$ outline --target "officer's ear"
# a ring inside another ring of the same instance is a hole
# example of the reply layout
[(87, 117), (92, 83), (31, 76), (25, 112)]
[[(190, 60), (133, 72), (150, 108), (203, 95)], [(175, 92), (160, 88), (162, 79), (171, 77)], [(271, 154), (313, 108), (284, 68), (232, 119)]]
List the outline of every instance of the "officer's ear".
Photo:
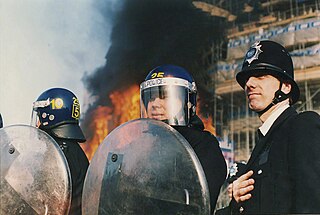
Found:
[(291, 91), (292, 87), (291, 83), (284, 81), (281, 87), (281, 91), (286, 94), (289, 94)]
[(281, 91), (285, 93), (285, 94), (289, 94), (289, 103), (291, 104), (293, 103), (292, 96), (290, 93), (291, 93), (292, 88), (292, 84), (290, 82), (286, 81), (284, 81), (281, 88)]

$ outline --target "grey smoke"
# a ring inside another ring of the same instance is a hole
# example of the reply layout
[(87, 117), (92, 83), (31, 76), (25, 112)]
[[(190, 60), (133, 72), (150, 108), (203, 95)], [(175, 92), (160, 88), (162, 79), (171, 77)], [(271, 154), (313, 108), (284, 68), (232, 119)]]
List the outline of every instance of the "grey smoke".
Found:
[[(202, 98), (210, 98), (209, 92), (203, 87), (208, 78), (203, 61), (203, 53), (210, 48), (212, 41), (222, 36), (223, 28), (221, 24), (223, 21), (216, 17), (212, 17), (196, 8), (192, 4), (192, 0), (122, 0), (122, 7), (113, 17), (113, 27), (110, 40), (111, 45), (106, 55), (106, 64), (92, 73), (83, 77), (83, 82), (89, 93), (97, 99), (88, 110), (85, 117), (85, 121), (90, 120), (90, 111), (98, 105), (102, 105), (106, 106), (111, 105), (107, 95), (114, 90), (122, 90), (133, 84), (140, 84), (151, 69), (159, 65), (166, 64), (173, 64), (181, 66), (185, 68), (194, 76), (201, 94), (206, 95)], [(107, 19), (108, 16), (107, 5), (101, 11)]]

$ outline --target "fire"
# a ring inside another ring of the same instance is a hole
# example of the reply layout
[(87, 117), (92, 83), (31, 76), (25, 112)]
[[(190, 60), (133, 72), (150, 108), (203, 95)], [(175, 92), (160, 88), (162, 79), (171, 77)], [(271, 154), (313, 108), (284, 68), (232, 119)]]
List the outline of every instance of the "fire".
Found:
[(203, 114), (199, 113), (202, 111), (200, 111), (200, 107), (201, 99), (198, 99), (197, 102), (197, 106), (196, 110), (197, 114), (202, 121), (204, 125), (205, 129), (206, 130), (215, 135), (216, 135), (216, 131), (214, 126), (213, 124), (213, 120), (211, 115), (210, 114), (206, 114), (207, 116), (206, 118)]
[(89, 160), (93, 157), (94, 153), (107, 134), (109, 133), (108, 128), (108, 123), (111, 119), (112, 108), (104, 106), (99, 106), (90, 114), (94, 117), (92, 117), (92, 121), (88, 129), (94, 132), (92, 138), (88, 139), (87, 140), (85, 144), (81, 144), (81, 146), (86, 154)]
[(113, 115), (115, 116), (114, 120), (116, 120), (114, 122), (117, 126), (130, 120), (135, 119), (140, 117), (140, 95), (139, 86), (135, 85), (134, 85), (124, 92), (120, 92), (118, 91), (111, 93), (110, 98), (114, 107), (114, 110)]
[(140, 117), (140, 106), (139, 102), (140, 100), (139, 85), (134, 85), (124, 91), (115, 91), (110, 93), (109, 97), (112, 103), (112, 107), (106, 106), (98, 106), (92, 113), (92, 121), (88, 129), (94, 132), (91, 138), (87, 139), (86, 144), (81, 145), (87, 156), (90, 161), (99, 145), (104, 139), (113, 129), (126, 122)]
[(205, 117), (200, 114), (198, 115), (203, 122), (204, 124), (205, 130), (206, 130), (215, 135), (216, 135), (216, 131), (214, 125), (213, 127), (213, 123), (212, 116), (209, 115), (208, 117)]
[[(94, 132), (87, 140), (86, 144), (81, 145), (87, 156), (89, 160), (91, 160), (100, 143), (102, 143), (104, 139), (113, 129), (126, 122), (140, 117), (140, 93), (138, 85), (134, 85), (124, 91), (115, 91), (110, 93), (109, 97), (113, 106), (98, 106), (91, 114), (92, 120), (88, 129)], [(199, 114), (199, 116), (203, 122), (206, 130), (210, 131), (211, 133), (215, 134), (215, 129), (212, 124), (212, 116), (205, 117)], [(200, 113), (199, 108), (197, 108), (197, 112)]]

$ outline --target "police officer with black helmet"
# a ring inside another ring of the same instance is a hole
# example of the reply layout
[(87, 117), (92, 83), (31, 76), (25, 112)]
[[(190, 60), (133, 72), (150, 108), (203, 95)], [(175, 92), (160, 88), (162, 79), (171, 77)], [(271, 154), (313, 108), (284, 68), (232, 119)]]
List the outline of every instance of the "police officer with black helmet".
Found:
[(278, 43), (268, 40), (255, 42), (246, 54), (241, 71), (236, 76), (236, 80), (244, 90), (248, 100), (249, 108), (258, 114), (262, 124), (258, 131), (260, 138), (239, 178), (232, 183), (232, 194), (233, 198), (230, 204), (232, 214), (298, 214), (305, 213), (320, 214), (320, 189), (317, 183), (320, 179), (320, 117), (316, 112), (308, 111), (297, 113), (291, 105), (298, 101), (300, 93), (299, 88), (294, 79), (294, 70), (291, 58), (286, 49)]
[(217, 139), (209, 132), (204, 130), (204, 126), (202, 121), (196, 114), (196, 102), (197, 90), (195, 82), (192, 76), (182, 67), (174, 65), (161, 65), (150, 71), (145, 80), (140, 86), (140, 105), (142, 118), (150, 118), (162, 121), (170, 125), (180, 133), (189, 143), (194, 150), (203, 168), (208, 184), (210, 198), (211, 212), (214, 211), (217, 199), (222, 185), (226, 177), (227, 173), (226, 163), (223, 156)]
[(80, 105), (78, 99), (70, 90), (62, 88), (51, 88), (42, 93), (33, 104), (32, 124), (49, 134), (59, 145), (67, 159), (71, 175), (72, 185), (72, 192), (71, 205), (69, 213), (71, 215), (81, 215), (81, 200), (84, 180), (89, 163), (85, 154), (79, 144), (86, 141), (83, 133), (79, 125), (80, 111)]

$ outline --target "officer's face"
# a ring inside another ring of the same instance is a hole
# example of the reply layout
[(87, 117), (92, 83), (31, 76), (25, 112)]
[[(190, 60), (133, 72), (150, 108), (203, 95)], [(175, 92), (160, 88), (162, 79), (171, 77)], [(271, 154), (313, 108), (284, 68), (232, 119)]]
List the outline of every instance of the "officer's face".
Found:
[(280, 84), (280, 81), (276, 78), (270, 75), (264, 75), (260, 76), (256, 76), (258, 77), (253, 76), (248, 79), (246, 83), (245, 88), (246, 95), (248, 98), (249, 104), (249, 108), (256, 112), (258, 112), (264, 110), (272, 101), (274, 97), (275, 93), (279, 88)]
[(156, 98), (149, 101), (147, 109), (147, 113), (148, 117), (154, 119), (159, 120), (163, 120), (168, 119), (168, 115), (166, 109), (166, 99), (165, 99)]
[(182, 103), (179, 99), (170, 97), (171, 98), (160, 98), (156, 97), (158, 98), (151, 99), (148, 104), (147, 111), (148, 118), (150, 118), (158, 120), (166, 120), (176, 116), (179, 111), (181, 111), (182, 107)]

